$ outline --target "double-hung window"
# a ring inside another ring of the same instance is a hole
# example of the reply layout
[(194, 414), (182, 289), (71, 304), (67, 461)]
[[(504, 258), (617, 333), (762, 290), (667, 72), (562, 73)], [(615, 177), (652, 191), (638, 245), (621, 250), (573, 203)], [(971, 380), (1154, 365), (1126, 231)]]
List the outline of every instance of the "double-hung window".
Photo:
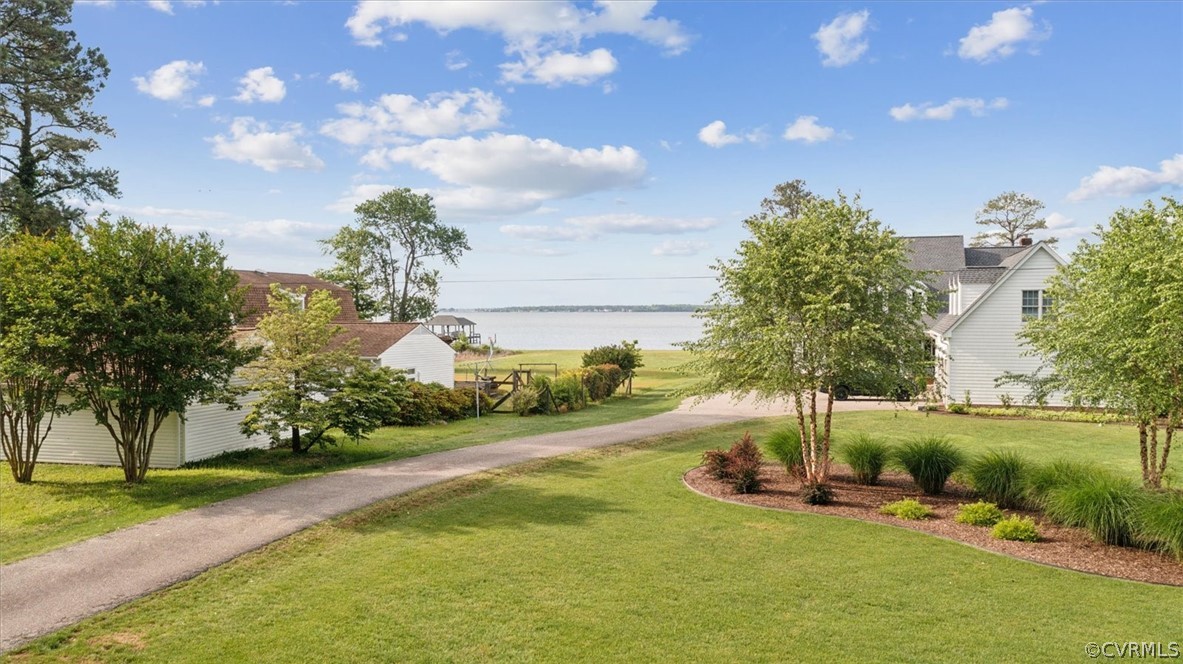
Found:
[(1049, 314), (1052, 303), (1051, 298), (1046, 295), (1045, 291), (1041, 290), (1023, 290), (1021, 294), (1021, 313), (1023, 319), (1036, 318), (1040, 318)]

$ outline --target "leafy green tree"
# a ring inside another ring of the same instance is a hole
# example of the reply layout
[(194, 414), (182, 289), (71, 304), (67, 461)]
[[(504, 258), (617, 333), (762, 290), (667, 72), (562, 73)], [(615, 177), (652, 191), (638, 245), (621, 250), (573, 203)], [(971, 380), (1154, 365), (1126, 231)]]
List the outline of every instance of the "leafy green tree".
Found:
[(341, 405), (330, 398), (344, 387), (347, 376), (360, 366), (358, 339), (342, 342), (339, 338), (345, 328), (332, 322), (340, 312), (340, 305), (328, 290), (315, 290), (309, 296), (304, 286), (292, 293), (277, 284), (272, 284), (269, 296), (269, 312), (259, 322), (257, 328), (262, 344), (261, 355), (242, 370), (248, 389), (259, 393), (259, 397), (242, 423), (242, 432), (248, 434), (265, 433), (275, 445), (281, 444), (284, 432), (289, 433), (291, 450), (295, 454), (304, 454), (314, 445), (324, 446), (335, 442), (328, 431), (340, 425)]
[(330, 253), (335, 256), (336, 262), (332, 268), (314, 271), (314, 276), (339, 285), (349, 290), (353, 297), (356, 309), (360, 318), (371, 320), (382, 312), (382, 303), (373, 295), (376, 269), (379, 263), (370, 259), (370, 238), (368, 232), (345, 225), (333, 237), (320, 241), (326, 253)]
[[(994, 229), (979, 233), (972, 238), (971, 246), (1017, 246), (1022, 238), (1031, 235), (1035, 230), (1047, 230), (1046, 220), (1039, 216), (1045, 205), (1040, 201), (1021, 193), (1010, 191), (1001, 194), (986, 202), (981, 210), (976, 213), (975, 224)], [(1043, 241), (1050, 243), (1058, 242), (1056, 237), (1049, 237)]]
[(0, 185), (0, 232), (21, 230), (38, 235), (68, 229), (83, 218), (83, 211), (66, 203), (66, 195), (87, 202), (119, 194), (117, 173), (111, 168), (92, 168), (86, 164), (86, 156), (100, 147), (96, 137), (115, 136), (105, 117), (89, 110), (98, 91), (103, 88), (110, 69), (105, 58), (97, 48), (82, 48), (74, 32), (64, 29), (71, 21), (71, 0), (7, 0), (0, 4), (0, 141), (0, 171), (7, 177)]
[(75, 345), (77, 310), (82, 300), (85, 276), (79, 273), (82, 247), (72, 235), (63, 233), (47, 238), (20, 233), (0, 240), (0, 442), (14, 478), (18, 482), (31, 482), (41, 445), (52, 429), (54, 418), (64, 410), (60, 401), (71, 367), (70, 361)]
[(127, 483), (143, 482), (159, 427), (172, 414), (181, 412), (192, 402), (234, 404), (230, 381), (236, 369), (251, 359), (251, 351), (239, 348), (232, 337), (234, 319), (240, 316), (244, 298), (235, 272), (227, 267), (220, 246), (204, 235), (180, 238), (167, 229), (141, 226), (124, 217), (113, 223), (104, 218), (80, 231), (85, 248), (80, 271), (87, 281), (71, 340), (75, 349), (69, 390), (86, 403), (114, 440)]
[(582, 356), (582, 367), (591, 367), (606, 364), (616, 365), (627, 375), (631, 375), (635, 369), (643, 367), (642, 356), (636, 340), (630, 342), (626, 340), (618, 344), (597, 347), (593, 348)]
[(740, 244), (737, 257), (717, 263), (718, 289), (699, 316), (705, 322), (701, 339), (683, 344), (695, 358), (684, 367), (699, 377), (688, 392), (700, 395), (753, 393), (758, 399), (788, 398), (793, 403), (802, 447), (805, 482), (823, 486), (829, 479), (832, 394), (826, 394), (819, 410), (818, 392), (853, 374), (889, 374), (902, 377), (920, 376), (931, 359), (924, 349), (925, 332), (921, 316), (932, 309), (932, 301), (920, 282), (922, 275), (909, 268), (907, 244), (853, 200), (839, 194), (836, 200), (812, 198), (803, 203), (798, 217), (758, 215), (743, 222), (751, 237)]
[(1052, 315), (1028, 321), (1023, 333), (1029, 344), (1052, 365), (1054, 386), (1084, 403), (1118, 409), (1131, 415), (1138, 424), (1143, 483), (1158, 488), (1166, 471), (1174, 433), (1183, 421), (1183, 210), (1183, 204), (1166, 197), (1161, 208), (1149, 201), (1140, 209), (1119, 209), (1112, 217), (1108, 228), (1098, 228), (1098, 242), (1082, 242), (1069, 262), (1050, 280), (1046, 293), (1053, 301)]
[(769, 216), (784, 217), (795, 219), (799, 217), (805, 205), (818, 197), (808, 189), (805, 181), (800, 179), (790, 180), (774, 186), (772, 196), (763, 199), (760, 205), (762, 213)]
[(425, 260), (436, 259), (455, 266), (463, 252), (470, 249), (466, 233), (461, 229), (440, 223), (430, 194), (414, 194), (410, 189), (403, 188), (390, 191), (356, 206), (357, 226), (343, 228), (333, 237), (322, 242), (337, 259), (337, 264), (329, 272), (350, 283), (333, 280), (359, 293), (364, 293), (376, 301), (375, 312), (388, 315), (394, 321), (408, 321), (429, 318), (434, 312), (439, 290), (439, 271), (425, 267)]
[(329, 398), (329, 405), (332, 410), (331, 417), (339, 429), (347, 436), (358, 442), (370, 433), (387, 423), (396, 422), (402, 405), (410, 401), (412, 396), (404, 375), (398, 373), (388, 367), (370, 367), (363, 363), (345, 379), (342, 389)]

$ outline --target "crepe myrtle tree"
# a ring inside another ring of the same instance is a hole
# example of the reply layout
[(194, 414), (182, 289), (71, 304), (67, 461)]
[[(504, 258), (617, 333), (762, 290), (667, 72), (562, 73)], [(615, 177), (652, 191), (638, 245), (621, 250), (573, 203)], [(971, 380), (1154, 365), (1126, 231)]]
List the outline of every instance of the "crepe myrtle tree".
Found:
[(1034, 352), (1041, 354), (1053, 370), (1050, 377), (1051, 388), (1062, 390), (1080, 402), (1120, 410), (1131, 416), (1137, 423), (1143, 483), (1150, 487), (1162, 486), (1175, 433), (1183, 423), (1183, 269), (1183, 205), (1168, 196), (1159, 207), (1149, 200), (1139, 209), (1118, 209), (1106, 227), (1097, 228), (1097, 242), (1083, 241), (1068, 262), (1051, 279), (1045, 292), (1053, 304), (1050, 314), (1027, 322), (1022, 333)]
[(31, 482), (41, 446), (51, 430), (56, 416), (68, 410), (68, 404), (61, 399), (70, 373), (78, 319), (77, 310), (82, 301), (88, 278), (80, 272), (82, 246), (73, 235), (62, 233), (47, 237), (19, 233), (0, 239), (0, 443), (16, 482)]
[(919, 376), (931, 359), (925, 349), (922, 316), (933, 309), (932, 299), (919, 283), (923, 275), (909, 268), (906, 243), (862, 208), (857, 197), (849, 199), (840, 192), (835, 199), (805, 198), (795, 216), (759, 214), (743, 222), (751, 236), (740, 244), (736, 257), (716, 263), (718, 289), (698, 316), (704, 321), (701, 339), (683, 344), (694, 356), (684, 367), (699, 377), (688, 393), (702, 395), (754, 393), (761, 400), (788, 398), (793, 404), (801, 439), (805, 482), (822, 486), (829, 481), (833, 390), (828, 391), (819, 405), (819, 390), (835, 385), (843, 375)]
[(74, 346), (68, 390), (90, 408), (97, 421), (113, 437), (126, 482), (142, 482), (148, 469), (157, 431), (166, 419), (194, 402), (236, 404), (230, 381), (236, 370), (251, 358), (251, 350), (240, 348), (232, 338), (234, 318), (241, 316), (244, 295), (235, 272), (227, 266), (220, 246), (205, 236), (177, 236), (169, 229), (141, 226), (126, 217), (112, 223), (105, 216), (80, 231), (84, 249), (80, 271), (86, 282), (71, 337)]

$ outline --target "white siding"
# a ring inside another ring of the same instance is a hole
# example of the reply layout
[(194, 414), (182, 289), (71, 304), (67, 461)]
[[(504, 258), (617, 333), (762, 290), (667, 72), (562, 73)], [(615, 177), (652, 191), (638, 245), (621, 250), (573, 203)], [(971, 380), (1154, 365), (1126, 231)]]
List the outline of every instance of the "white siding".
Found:
[(412, 370), (417, 380), (424, 383), (437, 382), (449, 388), (454, 387), (454, 361), (455, 353), (449, 346), (423, 326), (419, 326), (381, 354), (378, 358), (381, 365), (395, 369)]
[[(38, 462), (102, 465), (119, 465), (115, 442), (106, 428), (96, 424), (93, 413), (89, 410), (83, 410), (64, 417), (56, 417), (38, 456)], [(179, 428), (177, 414), (171, 414), (162, 423), (156, 435), (150, 462), (152, 468), (176, 468), (180, 463)]]
[(986, 292), (991, 284), (965, 283), (961, 283), (959, 289), (959, 305), (960, 309), (959, 314), (969, 309), (978, 298)]
[(240, 409), (232, 410), (221, 404), (195, 404), (186, 410), (183, 421), (183, 462), (189, 462), (215, 456), (224, 452), (269, 446), (270, 440), (266, 436), (258, 435), (247, 437), (240, 432), (240, 423), (249, 411), (249, 407), (258, 399), (258, 393), (251, 393), (237, 398)]
[[(1005, 372), (1032, 373), (1040, 366), (1039, 356), (1025, 356), (1017, 335), (1022, 328), (1021, 291), (1043, 289), (1046, 281), (1055, 271), (1059, 264), (1041, 249), (1021, 266), (1007, 274), (1003, 283), (955, 326), (945, 338), (950, 356), (947, 401), (960, 403), (968, 390), (974, 405), (995, 405), (1000, 403), (1002, 394), (1008, 394), (1019, 404), (1028, 391), (1018, 385), (994, 386), (994, 380)], [(1053, 395), (1048, 405), (1066, 405), (1061, 395)]]

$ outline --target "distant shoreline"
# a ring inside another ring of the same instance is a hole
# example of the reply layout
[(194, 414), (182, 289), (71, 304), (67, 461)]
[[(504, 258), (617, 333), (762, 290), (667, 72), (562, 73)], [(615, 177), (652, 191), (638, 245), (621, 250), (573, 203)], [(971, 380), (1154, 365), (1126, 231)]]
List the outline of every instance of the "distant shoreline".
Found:
[(465, 311), (499, 313), (553, 312), (557, 313), (592, 312), (627, 313), (631, 312), (644, 313), (691, 313), (703, 309), (705, 305), (675, 304), (668, 305), (556, 305), (522, 306), (491, 308), (450, 308), (440, 309), (439, 313), (461, 312)]

